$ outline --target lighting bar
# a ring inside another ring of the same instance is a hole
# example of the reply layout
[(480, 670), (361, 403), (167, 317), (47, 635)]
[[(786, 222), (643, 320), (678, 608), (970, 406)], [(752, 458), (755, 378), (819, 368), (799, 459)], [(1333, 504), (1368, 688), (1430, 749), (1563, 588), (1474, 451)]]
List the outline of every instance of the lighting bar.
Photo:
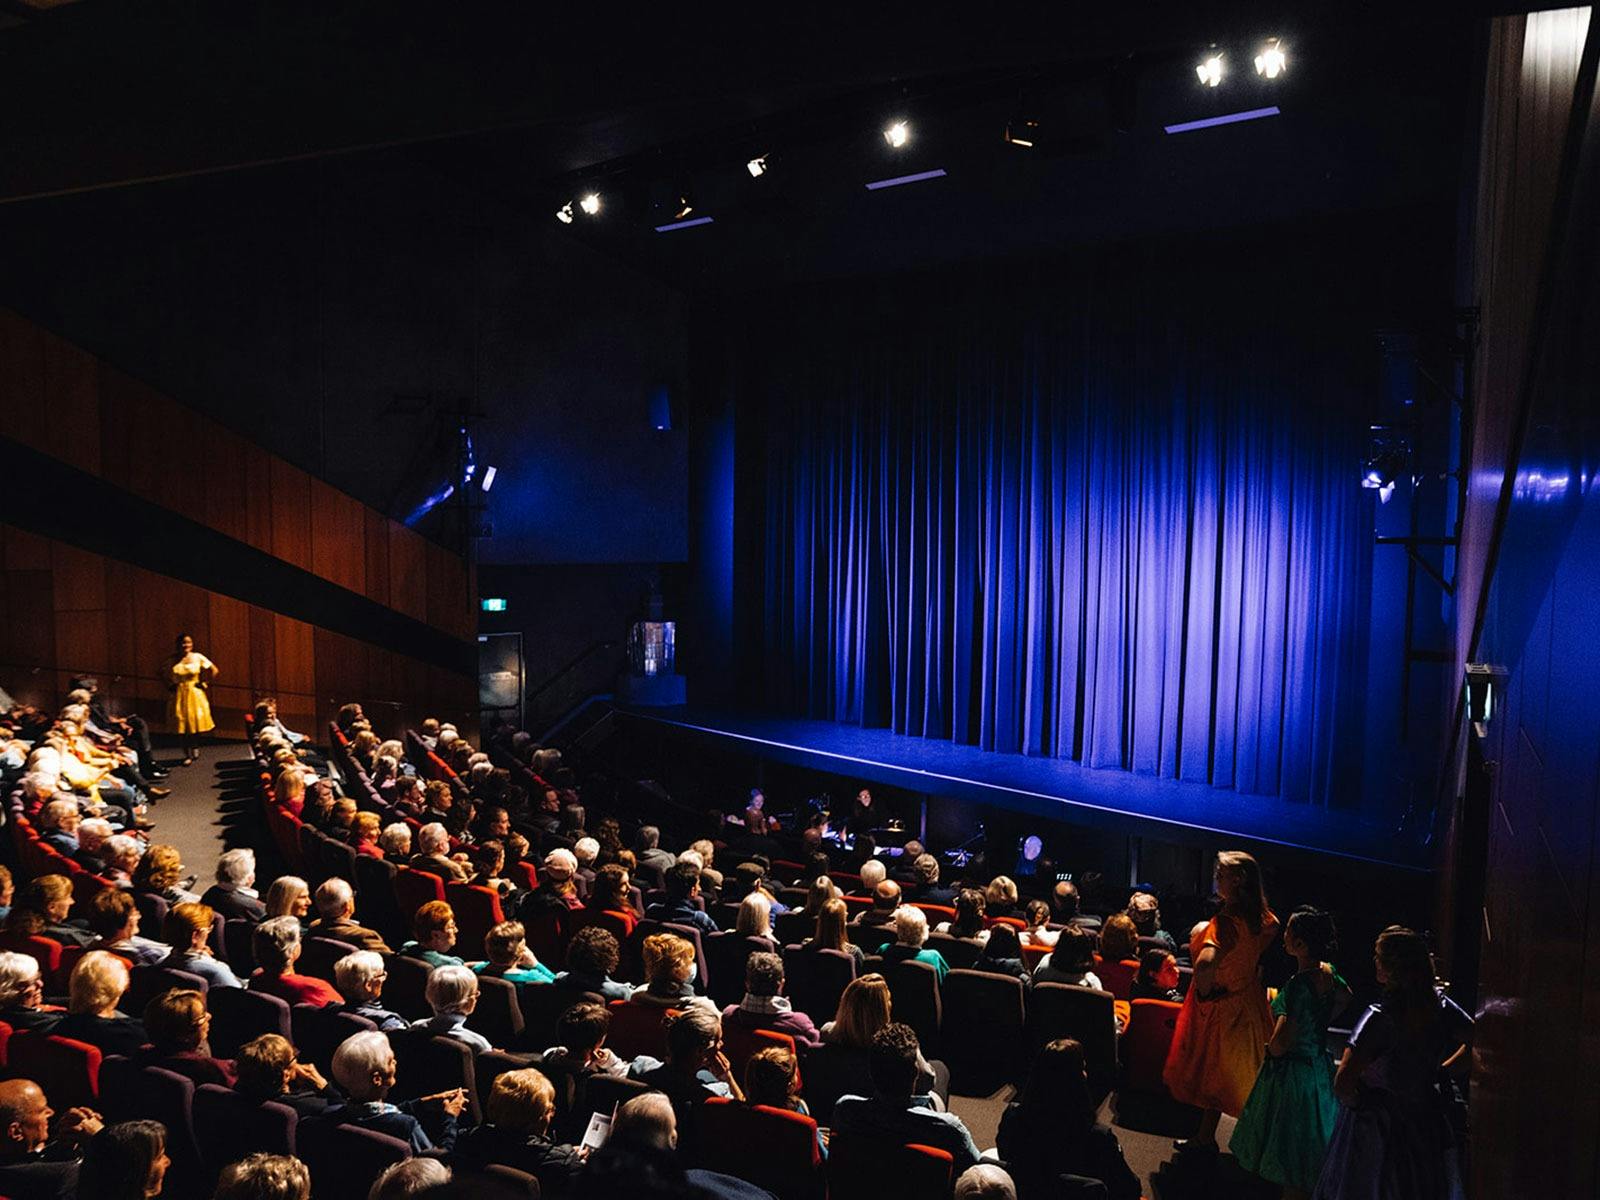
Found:
[(878, 190), (937, 178), (946, 176), (947, 172), (942, 168), (870, 182), (865, 185), (868, 190)]
[(1261, 108), (1232, 113), (1203, 119), (1165, 126), (1165, 130), (1169, 135), (1279, 115), (1281, 110), (1275, 105)]
[(713, 223), (713, 218), (709, 216), (703, 216), (664, 224), (655, 227), (656, 232), (667, 232), (692, 227), (706, 225)]

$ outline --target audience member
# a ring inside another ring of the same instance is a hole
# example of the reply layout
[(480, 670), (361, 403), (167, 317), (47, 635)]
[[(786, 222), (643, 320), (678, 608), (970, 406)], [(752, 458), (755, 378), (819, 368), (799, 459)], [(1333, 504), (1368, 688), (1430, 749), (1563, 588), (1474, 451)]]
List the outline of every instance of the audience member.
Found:
[(318, 887), (315, 898), (318, 918), (311, 923), (309, 930), (311, 934), (348, 943), (362, 949), (384, 954), (393, 953), (378, 931), (364, 927), (355, 922), (355, 899), (353, 889), (347, 881), (335, 876), (328, 879)]
[(50, 1033), (66, 1013), (63, 1009), (43, 1004), (44, 988), (38, 960), (30, 955), (9, 951), (0, 951), (0, 1019), (16, 1031), (30, 1030), (42, 1033)]
[(383, 958), (374, 951), (358, 951), (340, 958), (334, 965), (335, 984), (344, 1001), (339, 1010), (372, 1021), (382, 1032), (393, 1032), (410, 1028), (407, 1020), (380, 1003), (387, 972)]
[(270, 1101), (291, 1107), (302, 1118), (321, 1115), (334, 1105), (343, 1103), (344, 1098), (321, 1074), (313, 1064), (300, 1062), (295, 1047), (285, 1038), (276, 1034), (263, 1034), (240, 1046), (234, 1065), (237, 1078), (235, 1091), (257, 1103)]
[(144, 1007), (143, 1022), (150, 1044), (142, 1048), (134, 1058), (140, 1064), (160, 1067), (185, 1076), (198, 1085), (209, 1083), (232, 1088), (236, 1079), (234, 1063), (211, 1056), (208, 1039), (211, 1020), (204, 994), (195, 990), (175, 988), (153, 997)]
[(102, 889), (89, 900), (87, 918), (90, 930), (98, 936), (95, 948), (114, 952), (134, 965), (151, 965), (167, 957), (171, 949), (168, 945), (139, 935), (140, 915), (130, 892), (114, 889)]
[(0, 1081), (0, 1191), (12, 1200), (72, 1200), (79, 1192), (80, 1160), (84, 1146), (104, 1128), (100, 1116), (89, 1108), (72, 1108), (51, 1126), (55, 1115), (42, 1088), (24, 1077)]
[(1161, 928), (1161, 914), (1157, 897), (1149, 891), (1139, 890), (1131, 894), (1126, 911), (1127, 915), (1134, 925), (1138, 938), (1152, 938), (1165, 944), (1168, 950), (1175, 953), (1177, 948), (1176, 942), (1170, 933)]
[[(867, 1060), (873, 1039), (879, 1030), (892, 1023), (892, 996), (886, 980), (881, 974), (871, 973), (853, 979), (842, 993), (833, 1019), (825, 1023), (819, 1032), (820, 1042), (860, 1056), (861, 1076), (866, 1077)], [(920, 1102), (942, 1106), (942, 1097), (948, 1090), (948, 1073), (942, 1064), (936, 1066), (919, 1055), (917, 1083), (914, 1090)]]
[(694, 1007), (684, 1010), (664, 1022), (666, 1061), (663, 1065), (640, 1075), (640, 1081), (667, 1095), (681, 1119), (697, 1105), (714, 1096), (743, 1100), (743, 1094), (722, 1047), (722, 1024), (714, 1008)]
[(566, 1196), (583, 1164), (585, 1153), (574, 1145), (558, 1145), (548, 1136), (555, 1110), (555, 1090), (549, 1079), (535, 1068), (507, 1071), (497, 1076), (485, 1106), (486, 1121), (458, 1137), (453, 1157), (459, 1165), (478, 1170), (496, 1163), (533, 1175), (539, 1182), (541, 1196)]
[(368, 1193), (367, 1200), (409, 1200), (413, 1197), (423, 1197), (451, 1183), (453, 1178), (452, 1170), (437, 1158), (418, 1157), (393, 1164), (380, 1174)]
[(171, 951), (160, 965), (184, 971), (204, 979), (210, 988), (243, 986), (229, 965), (214, 957), (210, 943), (215, 925), (215, 915), (209, 906), (199, 903), (179, 903), (168, 910), (162, 933)]
[(752, 890), (741, 900), (735, 923), (735, 932), (746, 937), (758, 937), (772, 941), (771, 919), (775, 910), (771, 897), (761, 890)]
[(200, 901), (200, 897), (182, 885), (186, 878), (185, 869), (177, 849), (169, 845), (151, 844), (143, 854), (134, 870), (132, 879), (134, 890), (156, 895), (170, 905)]
[(891, 1023), (878, 1030), (871, 1040), (869, 1060), (873, 1094), (869, 1096), (846, 1095), (837, 1100), (831, 1120), (834, 1135), (845, 1134), (886, 1151), (910, 1143), (927, 1145), (950, 1152), (956, 1172), (977, 1164), (980, 1154), (965, 1124), (953, 1113), (937, 1111), (913, 1099), (922, 1059), (916, 1035), (909, 1026)]
[(1093, 970), (1094, 962), (1094, 940), (1088, 932), (1075, 925), (1069, 924), (1061, 931), (1054, 949), (1041, 960), (1034, 972), (1035, 982), (1064, 983), (1104, 991), (1102, 982)]
[(955, 937), (982, 942), (988, 939), (988, 931), (984, 919), (986, 911), (986, 899), (983, 892), (974, 888), (963, 888), (955, 897), (955, 917), (936, 926), (935, 931)]
[(1031, 947), (1040, 946), (1054, 948), (1060, 932), (1046, 928), (1051, 916), (1050, 907), (1045, 901), (1038, 899), (1031, 899), (1024, 906), (1023, 915), (1026, 927), (1022, 933), (1020, 940), (1022, 945)]
[[(436, 819), (423, 826), (416, 835), (417, 852), (407, 864), (412, 868), (440, 876), (448, 882), (466, 882), (470, 880), (470, 873), (464, 864), (451, 856), (449, 835), (444, 824)], [(448, 795), (448, 785), (441, 788), (443, 794)]]
[(15, 903), (6, 920), (6, 932), (29, 936), (44, 936), (68, 946), (89, 947), (96, 939), (96, 935), (80, 924), (69, 922), (68, 918), (73, 902), (72, 882), (64, 875), (47, 874), (28, 881), (17, 894)]
[(939, 951), (925, 947), (928, 931), (926, 916), (919, 908), (903, 904), (894, 913), (895, 944), (884, 947), (882, 955), (886, 963), (913, 961), (926, 963), (934, 969), (938, 981), (942, 984), (949, 970), (948, 963)]
[(610, 978), (620, 963), (620, 947), (613, 934), (598, 927), (591, 926), (578, 930), (568, 947), (566, 970), (557, 974), (554, 985), (576, 994), (593, 994), (608, 1000), (631, 998), (635, 990), (632, 985)]
[(433, 968), (426, 985), (425, 995), (433, 1016), (413, 1022), (412, 1028), (461, 1042), (478, 1052), (494, 1049), (486, 1037), (466, 1027), (466, 1021), (476, 1009), (479, 995), (477, 975), (468, 967), (447, 965)]
[(425, 903), (418, 908), (412, 919), (413, 940), (406, 942), (400, 949), (400, 954), (426, 961), (432, 967), (465, 965), (461, 957), (446, 952), (454, 948), (459, 932), (453, 910), (447, 902), (434, 900)]
[(953, 1200), (1017, 1200), (1018, 1196), (1016, 1185), (1006, 1170), (995, 1164), (981, 1162), (961, 1173), (956, 1181), (952, 1193)]
[(397, 1062), (387, 1035), (373, 1030), (352, 1035), (338, 1046), (332, 1060), (333, 1079), (348, 1097), (348, 1103), (330, 1108), (325, 1119), (383, 1133), (406, 1142), (415, 1155), (434, 1149), (451, 1150), (456, 1138), (457, 1119), (468, 1104), (465, 1091), (459, 1088), (395, 1105), (386, 1100), (397, 1079)]
[(857, 924), (866, 927), (888, 927), (894, 925), (896, 914), (901, 905), (901, 889), (899, 884), (892, 880), (884, 879), (876, 885), (873, 891), (873, 904), (871, 909), (861, 915), (857, 920)]
[(309, 1171), (304, 1163), (292, 1156), (256, 1153), (222, 1168), (212, 1200), (311, 1200), (311, 1183)]
[(713, 1014), (719, 1012), (713, 1002), (706, 997), (697, 995), (693, 989), (697, 966), (694, 946), (682, 937), (667, 933), (654, 933), (644, 939), (642, 953), (646, 987), (632, 992), (631, 1001), (658, 1007), (682, 1009), (700, 1007)]
[(651, 920), (691, 926), (708, 935), (718, 932), (717, 923), (700, 907), (702, 868), (693, 862), (679, 861), (666, 871), (665, 880), (666, 898), (648, 907), (645, 916)]
[(309, 886), (305, 880), (296, 876), (282, 875), (272, 881), (265, 898), (265, 918), (292, 917), (305, 929), (311, 907), (311, 898)]
[(97, 1046), (104, 1054), (134, 1055), (148, 1039), (142, 1022), (119, 1011), (118, 1006), (129, 984), (129, 968), (123, 960), (104, 950), (91, 950), (80, 959), (69, 978), (68, 1015), (54, 1027), (53, 1033)]
[(486, 961), (470, 964), (472, 969), (480, 975), (503, 978), (515, 985), (554, 983), (555, 973), (541, 963), (527, 946), (525, 929), (519, 921), (506, 921), (493, 926), (485, 937)]
[(985, 889), (986, 912), (990, 918), (1009, 917), (1017, 915), (1019, 896), (1018, 888), (1014, 880), (1004, 874), (993, 878)]
[(1179, 989), (1180, 976), (1175, 956), (1168, 951), (1158, 948), (1149, 948), (1140, 955), (1140, 966), (1130, 986), (1130, 999), (1153, 999), (1171, 1002), (1181, 1002), (1182, 995)]
[(1010, 975), (1021, 980), (1025, 987), (1031, 985), (1032, 977), (1030, 969), (1023, 960), (1017, 931), (1011, 925), (999, 924), (989, 931), (990, 935), (975, 964), (975, 970)]
[(341, 996), (323, 980), (294, 973), (293, 968), (302, 951), (300, 922), (288, 915), (268, 918), (254, 928), (252, 942), (253, 955), (258, 968), (248, 982), (249, 989), (277, 996), (290, 1004), (305, 1003), (320, 1006), (340, 1003)]
[(1137, 1200), (1141, 1192), (1139, 1180), (1128, 1167), (1113, 1130), (1097, 1121), (1097, 1107), (1090, 1093), (1081, 1043), (1064, 1037), (1041, 1048), (1019, 1097), (1005, 1107), (997, 1137), (999, 1154), (1014, 1178), (1020, 1200), (1049, 1200), (1062, 1194), (1062, 1176), (1070, 1182), (1096, 1181), (1102, 1185), (1109, 1200)]
[(794, 1009), (788, 998), (783, 995), (784, 969), (782, 958), (777, 953), (757, 952), (747, 956), (745, 967), (746, 992), (740, 1003), (723, 1009), (722, 1016), (724, 1025), (742, 1029), (763, 1029), (792, 1036), (798, 1044), (820, 1045), (820, 1036), (810, 1017)]
[(227, 919), (243, 919), (256, 923), (266, 917), (266, 910), (253, 889), (256, 872), (255, 853), (246, 847), (227, 851), (219, 857), (215, 884), (202, 895), (202, 902)]
[(815, 932), (800, 945), (802, 950), (832, 949), (848, 954), (855, 960), (857, 971), (861, 969), (865, 956), (863, 949), (849, 939), (849, 912), (845, 900), (834, 898), (823, 904), (818, 914)]
[(1100, 933), (1099, 953), (1103, 962), (1137, 962), (1139, 958), (1138, 932), (1131, 917), (1124, 913), (1115, 913), (1106, 918)]

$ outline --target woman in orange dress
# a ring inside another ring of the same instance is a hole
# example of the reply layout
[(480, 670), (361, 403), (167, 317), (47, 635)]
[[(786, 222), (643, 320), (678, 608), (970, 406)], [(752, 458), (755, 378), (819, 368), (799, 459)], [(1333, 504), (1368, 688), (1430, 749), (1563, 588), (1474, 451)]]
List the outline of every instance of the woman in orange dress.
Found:
[(1266, 902), (1258, 863), (1242, 850), (1219, 853), (1214, 880), (1224, 907), (1191, 944), (1194, 976), (1178, 1018), (1163, 1077), (1174, 1099), (1204, 1110), (1196, 1136), (1178, 1144), (1179, 1149), (1216, 1150), (1215, 1134), (1221, 1112), (1239, 1116), (1254, 1084), (1274, 1025), (1264, 988), (1258, 977), (1259, 958), (1278, 936), (1279, 923)]

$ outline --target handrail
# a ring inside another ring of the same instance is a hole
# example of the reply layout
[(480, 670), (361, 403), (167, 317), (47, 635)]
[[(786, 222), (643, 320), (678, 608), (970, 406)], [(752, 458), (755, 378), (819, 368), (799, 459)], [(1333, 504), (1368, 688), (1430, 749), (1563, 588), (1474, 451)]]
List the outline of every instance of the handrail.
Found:
[(593, 642), (572, 659), (551, 675), (537, 687), (525, 693), (524, 704), (530, 703), (536, 697), (548, 690), (597, 651), (615, 647), (621, 644), (618, 640), (607, 639)]

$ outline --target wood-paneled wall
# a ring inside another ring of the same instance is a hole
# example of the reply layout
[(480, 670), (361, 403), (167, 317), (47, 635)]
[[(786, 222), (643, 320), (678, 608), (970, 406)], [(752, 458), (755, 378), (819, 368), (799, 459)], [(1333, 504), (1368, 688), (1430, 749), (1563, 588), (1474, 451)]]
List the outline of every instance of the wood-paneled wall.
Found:
[[(34, 449), (467, 643), (476, 637), (475, 588), (463, 559), (7, 309), (0, 309), (0, 410), (10, 414), (5, 433)], [(476, 680), (377, 644), (324, 629), (250, 602), (248, 580), (227, 595), (20, 528), (0, 525), (0, 685), (24, 702), (54, 707), (73, 674), (94, 673), (116, 700), (162, 723), (167, 692), (162, 667), (177, 634), (188, 631), (221, 671), (212, 693), (220, 730), (242, 731), (242, 714), (259, 694), (275, 694), (288, 721), (309, 727), (352, 698), (364, 702), (380, 730), (432, 714), (474, 719)], [(83, 522), (116, 522), (116, 512), (84, 512)]]

